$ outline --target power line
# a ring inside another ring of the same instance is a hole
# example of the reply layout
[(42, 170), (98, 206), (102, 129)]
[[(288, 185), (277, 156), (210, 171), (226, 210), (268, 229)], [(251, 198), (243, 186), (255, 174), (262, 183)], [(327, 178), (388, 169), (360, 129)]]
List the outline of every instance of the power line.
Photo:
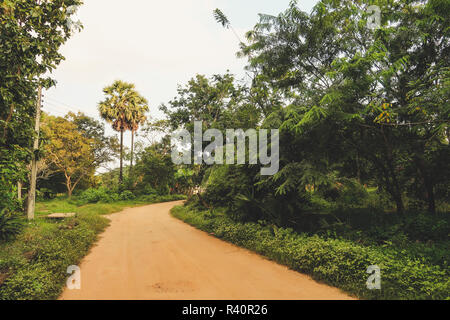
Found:
[(59, 109), (55, 107), (48, 105), (43, 105), (42, 108), (45, 112), (46, 111), (58, 114), (59, 115), (65, 115), (66, 111), (64, 110)]
[(61, 104), (67, 108), (71, 110), (73, 110), (78, 109), (68, 104), (58, 100), (51, 97), (46, 97), (51, 100), (52, 100), (53, 103)]
[[(64, 106), (58, 105), (49, 101), (45, 101), (44, 104), (59, 110), (59, 111), (63, 111), (67, 112), (69, 111), (74, 112), (78, 112), (78, 110), (75, 110)], [(64, 110), (61, 110), (62, 109)]]
[(77, 108), (69, 107), (66, 105), (64, 105), (58, 102), (50, 101), (46, 99), (45, 103), (47, 103), (51, 105), (56, 106), (59, 108), (60, 108), (71, 111), (77, 110)]
[[(51, 97), (47, 97), (45, 98), (49, 99), (44, 102), (55, 108), (62, 109), (66, 110), (66, 112), (71, 112), (75, 113), (82, 112), (86, 113), (82, 108), (76, 108), (70, 105), (59, 100), (55, 99)], [(87, 110), (87, 108), (83, 109), (86, 110)]]

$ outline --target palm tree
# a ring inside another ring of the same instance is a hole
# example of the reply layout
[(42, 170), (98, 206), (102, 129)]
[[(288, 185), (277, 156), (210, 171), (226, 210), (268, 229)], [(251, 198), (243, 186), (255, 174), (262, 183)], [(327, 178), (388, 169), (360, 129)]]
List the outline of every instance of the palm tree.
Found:
[(101, 117), (111, 124), (114, 130), (120, 132), (120, 167), (119, 182), (123, 183), (123, 135), (126, 130), (132, 130), (133, 123), (133, 114), (138, 107), (146, 104), (145, 98), (141, 97), (135, 89), (135, 85), (118, 80), (110, 86), (106, 87), (103, 91), (107, 99), (99, 103), (99, 110)]
[(131, 134), (131, 152), (130, 167), (130, 171), (131, 173), (133, 167), (134, 149), (134, 137), (135, 133), (139, 128), (140, 125), (144, 124), (147, 119), (145, 113), (149, 111), (149, 108), (145, 99), (140, 99), (142, 100), (136, 99), (134, 107), (132, 111), (132, 115), (130, 120)]

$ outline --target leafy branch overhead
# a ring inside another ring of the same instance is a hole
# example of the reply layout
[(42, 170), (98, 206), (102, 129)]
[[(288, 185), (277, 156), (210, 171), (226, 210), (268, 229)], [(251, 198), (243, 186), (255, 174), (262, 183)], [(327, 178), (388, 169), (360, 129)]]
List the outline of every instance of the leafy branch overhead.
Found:
[(218, 23), (220, 23), (223, 27), (228, 28), (230, 27), (230, 23), (228, 19), (225, 15), (221, 10), (217, 8), (213, 12), (214, 17)]

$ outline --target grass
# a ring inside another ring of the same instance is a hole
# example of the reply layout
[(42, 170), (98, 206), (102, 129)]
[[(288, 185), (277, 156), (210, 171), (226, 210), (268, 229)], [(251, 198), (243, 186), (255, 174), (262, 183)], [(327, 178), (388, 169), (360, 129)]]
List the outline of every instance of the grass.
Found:
[[(348, 239), (338, 238), (329, 238), (295, 232), (291, 229), (287, 229), (256, 223), (242, 223), (231, 220), (226, 214), (220, 211), (199, 211), (193, 206), (179, 206), (172, 209), (172, 215), (199, 229), (213, 234), (217, 237), (260, 254), (279, 263), (287, 266), (296, 271), (311, 275), (314, 279), (339, 288), (352, 295), (364, 299), (402, 299), (406, 300), (425, 299), (434, 299), (439, 300), (450, 299), (450, 272), (446, 260), (437, 265), (421, 255), (415, 254), (416, 247), (412, 245), (400, 247), (390, 246), (364, 245)], [(381, 290), (367, 290), (366, 282), (369, 276), (367, 268), (372, 265), (378, 265), (381, 270)]]
[[(24, 219), (25, 227), (15, 240), (0, 243), (0, 300), (43, 300), (56, 299), (61, 293), (68, 275), (67, 267), (71, 265), (77, 265), (88, 252), (100, 233), (108, 226), (109, 220), (104, 215), (120, 211), (127, 207), (134, 207), (152, 203), (180, 200), (182, 196), (161, 196), (138, 200), (131, 200), (112, 203), (100, 203), (81, 205), (77, 205), (77, 201), (73, 201), (65, 199), (56, 199), (37, 203), (36, 219), (30, 223)], [(76, 212), (76, 217), (59, 220), (45, 219), (44, 214)]]

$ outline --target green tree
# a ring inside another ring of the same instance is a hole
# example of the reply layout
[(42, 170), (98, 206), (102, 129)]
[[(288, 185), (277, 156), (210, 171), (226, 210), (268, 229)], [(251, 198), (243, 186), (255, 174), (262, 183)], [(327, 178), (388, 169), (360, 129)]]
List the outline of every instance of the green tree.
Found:
[(99, 166), (106, 164), (114, 160), (117, 155), (119, 148), (119, 142), (116, 136), (107, 136), (105, 133), (105, 126), (100, 122), (80, 112), (76, 114), (69, 112), (66, 117), (70, 121), (74, 123), (85, 138), (92, 139), (93, 143), (91, 146), (94, 152), (96, 161)]
[(35, 105), (38, 85), (43, 84), (46, 88), (53, 84), (52, 80), (43, 76), (48, 72), (54, 70), (64, 57), (58, 52), (60, 47), (69, 39), (74, 30), (69, 23), (75, 7), (81, 5), (82, 1), (74, 0), (35, 1), (18, 0), (0, 1), (0, 150), (0, 210), (7, 208), (13, 210), (18, 208), (15, 203), (17, 181), (26, 181), (26, 165), (31, 155), (32, 139), (34, 135), (34, 125)]
[[(193, 134), (194, 128), (194, 121), (202, 121), (204, 130), (214, 128), (220, 130), (225, 133), (225, 130), (233, 128), (246, 130), (247, 129), (256, 127), (261, 119), (261, 110), (252, 102), (252, 98), (249, 94), (249, 88), (237, 81), (233, 75), (228, 73), (223, 75), (214, 75), (208, 78), (202, 75), (198, 75), (190, 80), (185, 86), (179, 86), (178, 91), (178, 95), (166, 105), (162, 105), (160, 108), (167, 116), (169, 124), (172, 129), (184, 128)], [(200, 185), (207, 168), (207, 166), (203, 164), (194, 170), (195, 174), (191, 179), (197, 187)], [(209, 143), (204, 142), (204, 147)]]
[(130, 173), (133, 169), (133, 162), (135, 145), (134, 140), (135, 134), (141, 125), (145, 124), (147, 119), (145, 113), (149, 111), (149, 108), (145, 99), (139, 97), (140, 101), (136, 101), (136, 102), (131, 114), (130, 124), (131, 130), (131, 144), (130, 167)]
[[(259, 77), (266, 85), (282, 92), (289, 107), (269, 116), (266, 122), (278, 123), (288, 136), (310, 143), (296, 160), (288, 158), (279, 174), (266, 180), (281, 182), (282, 189), (299, 187), (309, 170), (298, 170), (312, 165), (316, 173), (325, 177), (337, 168), (338, 176), (360, 178), (363, 169), (369, 174), (365, 182), (372, 179), (389, 192), (400, 213), (404, 211), (404, 195), (408, 186), (417, 183), (424, 186), (430, 212), (434, 211), (434, 188), (442, 169), (442, 156), (448, 148), (448, 141), (445, 137), (449, 123), (446, 69), (449, 61), (448, 38), (449, 27), (448, 6), (445, 1), (377, 1), (382, 11), (382, 25), (374, 31), (367, 27), (369, 1), (323, 1), (319, 2), (310, 14), (301, 12), (293, 1), (288, 9), (277, 16), (262, 15), (260, 21), (248, 35), (249, 45), (243, 48), (242, 53), (250, 58), (250, 66), (258, 71)], [(352, 163), (355, 170), (348, 171)]]
[(64, 174), (66, 187), (68, 196), (71, 197), (74, 190), (81, 180), (88, 175), (93, 175), (98, 165), (94, 150), (95, 140), (84, 136), (82, 132), (78, 130), (77, 125), (67, 119), (59, 117), (48, 116), (44, 118), (44, 123), (42, 127), (43, 132), (47, 138), (48, 142), (45, 147), (46, 156), (49, 162), (55, 166), (58, 170)]
[(178, 89), (178, 95), (166, 105), (162, 105), (160, 108), (167, 116), (169, 122), (173, 129), (183, 127), (192, 132), (194, 121), (202, 121), (205, 128), (215, 128), (221, 130), (228, 128), (253, 128), (261, 118), (259, 110), (250, 102), (248, 94), (248, 88), (236, 81), (233, 75), (229, 74), (223, 75), (215, 75), (208, 79), (208, 78), (202, 75), (198, 75), (187, 83), (184, 87), (180, 86)]
[(120, 165), (119, 182), (123, 183), (123, 135), (126, 130), (133, 130), (133, 121), (137, 121), (137, 119), (134, 115), (138, 112), (135, 110), (143, 110), (147, 104), (147, 102), (135, 89), (135, 85), (118, 80), (110, 86), (106, 87), (103, 91), (106, 97), (105, 100), (99, 103), (99, 110), (101, 117), (111, 124), (114, 130), (120, 132)]
[(170, 190), (168, 189), (174, 186), (175, 174), (176, 170), (171, 158), (170, 144), (166, 140), (161, 143), (155, 143), (141, 152), (135, 168), (138, 182), (137, 189), (145, 192), (145, 189), (149, 187), (157, 191), (161, 194), (167, 194)]

